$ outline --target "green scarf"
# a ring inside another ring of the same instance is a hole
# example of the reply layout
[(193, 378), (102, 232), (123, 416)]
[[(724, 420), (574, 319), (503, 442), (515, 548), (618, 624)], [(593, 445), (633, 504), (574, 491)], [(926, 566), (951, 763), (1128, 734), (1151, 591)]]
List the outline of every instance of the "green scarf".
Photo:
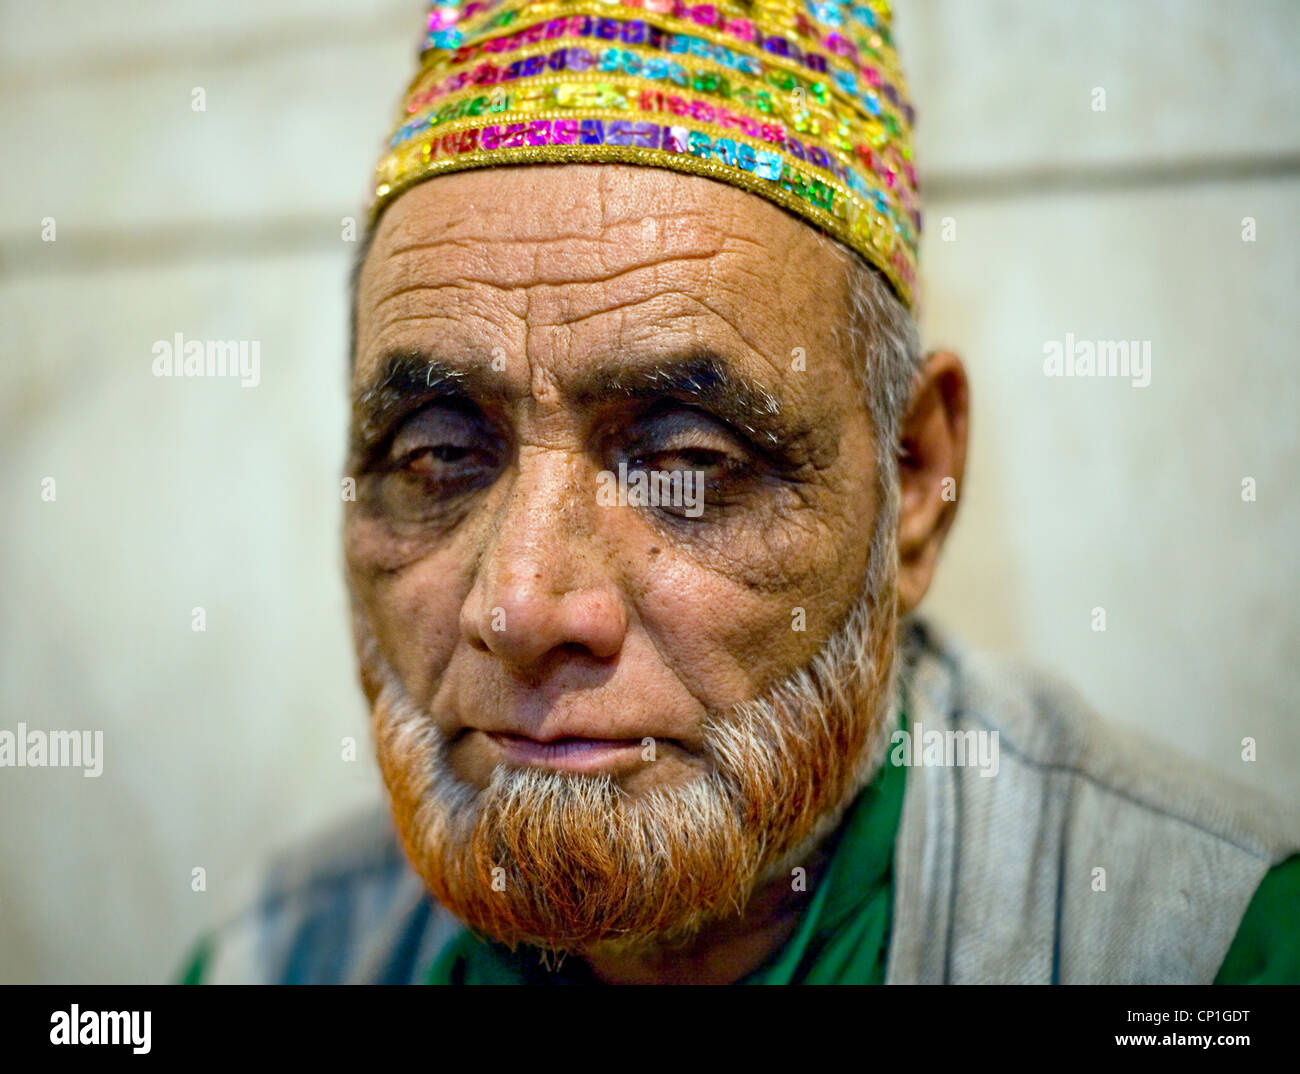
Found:
[[(884, 982), (891, 912), (893, 850), (901, 812), (906, 768), (889, 763), (888, 756), (874, 780), (856, 798), (835, 836), (831, 862), (817, 885), (790, 941), (758, 969), (737, 983), (744, 984), (879, 984)], [(429, 972), (427, 984), (594, 984), (599, 982), (580, 959), (568, 958), (556, 972), (545, 969), (539, 950), (521, 944), (515, 951), (466, 929), (443, 948)]]

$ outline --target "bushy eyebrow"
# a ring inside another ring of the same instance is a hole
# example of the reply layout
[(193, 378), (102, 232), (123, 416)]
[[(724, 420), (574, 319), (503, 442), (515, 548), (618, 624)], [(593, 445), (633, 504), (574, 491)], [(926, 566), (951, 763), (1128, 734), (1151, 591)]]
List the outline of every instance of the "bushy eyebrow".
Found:
[[(586, 406), (613, 399), (644, 401), (673, 399), (719, 416), (761, 447), (775, 448), (795, 433), (778, 398), (764, 386), (734, 368), (724, 357), (704, 347), (687, 354), (645, 360), (604, 362), (564, 380), (563, 389), (572, 401)], [(398, 419), (438, 399), (468, 404), (509, 398), (504, 378), (485, 361), (450, 362), (418, 348), (389, 351), (381, 360), (379, 374), (353, 392), (352, 450), (359, 453), (373, 448)]]
[(772, 393), (754, 380), (732, 368), (725, 359), (707, 349), (692, 354), (623, 367), (599, 368), (584, 376), (573, 387), (573, 397), (583, 402), (615, 398), (639, 401), (673, 399), (696, 406), (722, 418), (760, 445), (774, 447), (780, 443), (785, 425), (785, 409)]
[(355, 453), (369, 451), (400, 418), (429, 403), (442, 399), (470, 402), (476, 397), (493, 394), (489, 367), (482, 363), (453, 364), (435, 357), (420, 348), (389, 351), (382, 359), (379, 374), (353, 391), (352, 403), (351, 450)]

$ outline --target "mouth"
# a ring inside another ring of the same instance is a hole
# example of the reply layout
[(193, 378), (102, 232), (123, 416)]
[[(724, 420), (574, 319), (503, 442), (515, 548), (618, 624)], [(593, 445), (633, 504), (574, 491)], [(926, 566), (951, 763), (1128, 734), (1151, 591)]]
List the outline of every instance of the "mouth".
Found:
[[(609, 739), (567, 736), (544, 741), (517, 734), (502, 732), (486, 732), (487, 736), (495, 745), (506, 762), (521, 766), (529, 766), (569, 772), (599, 772), (628, 769), (639, 765), (648, 759), (644, 754), (649, 747), (641, 738)], [(670, 740), (655, 740), (655, 747), (665, 744)]]

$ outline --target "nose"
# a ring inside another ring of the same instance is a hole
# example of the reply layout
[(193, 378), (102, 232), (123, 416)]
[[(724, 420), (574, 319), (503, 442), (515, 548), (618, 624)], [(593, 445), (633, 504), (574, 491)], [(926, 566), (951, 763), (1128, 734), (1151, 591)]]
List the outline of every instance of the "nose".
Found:
[(580, 459), (560, 450), (522, 451), (516, 475), (479, 558), (474, 581), (460, 612), (460, 632), (473, 648), (490, 652), (517, 673), (537, 673), (557, 652), (584, 653), (601, 662), (620, 652), (629, 623), (624, 597), (608, 562), (607, 545), (596, 539), (596, 511), (610, 510), (596, 505), (595, 483), (582, 480)]

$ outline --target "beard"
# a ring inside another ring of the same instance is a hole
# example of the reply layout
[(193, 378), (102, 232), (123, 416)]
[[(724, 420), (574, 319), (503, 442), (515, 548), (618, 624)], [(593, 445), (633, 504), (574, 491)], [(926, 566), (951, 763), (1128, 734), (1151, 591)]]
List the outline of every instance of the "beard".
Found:
[(513, 947), (522, 942), (559, 954), (643, 952), (686, 945), (708, 926), (740, 916), (754, 891), (800, 862), (838, 825), (850, 803), (880, 768), (897, 715), (893, 705), (897, 660), (895, 493), (876, 522), (863, 587), (839, 625), (809, 662), (752, 699), (707, 716), (701, 729), (706, 772), (680, 786), (658, 787), (632, 797), (610, 776), (498, 765), (483, 789), (460, 780), (447, 762), (448, 738), (407, 694), (358, 609), (354, 622), (363, 680), (376, 686), (371, 722), (395, 823), (412, 865), (437, 900), (468, 926)]

